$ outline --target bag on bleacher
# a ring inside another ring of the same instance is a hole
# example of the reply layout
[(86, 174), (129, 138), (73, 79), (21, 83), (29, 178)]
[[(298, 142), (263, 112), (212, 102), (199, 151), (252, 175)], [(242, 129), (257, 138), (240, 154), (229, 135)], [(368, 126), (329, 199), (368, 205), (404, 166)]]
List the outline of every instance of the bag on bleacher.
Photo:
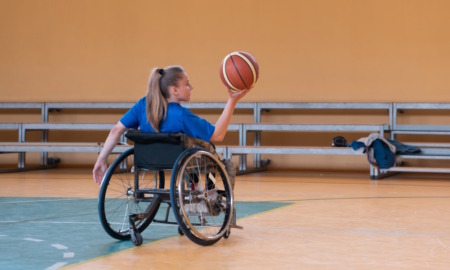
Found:
[(370, 163), (374, 166), (379, 168), (380, 169), (387, 169), (394, 166), (396, 162), (396, 158), (395, 153), (393, 153), (387, 144), (380, 139), (377, 139), (372, 142), (372, 144), (366, 149), (366, 153), (368, 158), (369, 163)]

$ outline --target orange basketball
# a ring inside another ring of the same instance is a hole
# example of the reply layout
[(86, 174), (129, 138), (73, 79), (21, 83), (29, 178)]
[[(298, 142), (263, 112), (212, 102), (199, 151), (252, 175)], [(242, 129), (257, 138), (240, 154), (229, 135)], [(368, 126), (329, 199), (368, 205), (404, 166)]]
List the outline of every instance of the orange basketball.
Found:
[(250, 54), (246, 52), (241, 51), (237, 51), (229, 54), (224, 58), (221, 64), (220, 72), (220, 76), (222, 81), (226, 87), (234, 91), (240, 91), (252, 88), (258, 79), (259, 73), (259, 67), (257, 62), (254, 57)]

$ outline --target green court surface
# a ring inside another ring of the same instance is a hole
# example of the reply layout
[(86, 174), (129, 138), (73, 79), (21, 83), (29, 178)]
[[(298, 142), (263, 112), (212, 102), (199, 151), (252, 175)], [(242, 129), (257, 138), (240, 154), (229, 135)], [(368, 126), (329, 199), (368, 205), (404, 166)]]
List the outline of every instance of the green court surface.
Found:
[[(106, 234), (101, 225), (98, 216), (96, 199), (63, 198), (33, 198), (1, 197), (0, 202), (0, 269), (54, 269), (134, 247), (131, 241), (118, 241)], [(236, 202), (237, 218), (241, 218), (273, 209), (289, 204), (277, 202)], [(176, 225), (153, 223), (142, 234), (145, 244), (158, 240), (174, 236), (178, 234)], [(162, 205), (157, 217), (162, 218), (166, 214)], [(171, 211), (169, 220), (175, 220)]]

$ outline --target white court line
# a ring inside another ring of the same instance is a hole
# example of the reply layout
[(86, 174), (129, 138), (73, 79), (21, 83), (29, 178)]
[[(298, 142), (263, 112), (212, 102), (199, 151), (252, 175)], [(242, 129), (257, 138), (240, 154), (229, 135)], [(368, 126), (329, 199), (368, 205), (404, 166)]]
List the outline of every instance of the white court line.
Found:
[(60, 262), (56, 263), (53, 265), (45, 269), (48, 270), (53, 270), (58, 269), (66, 265), (68, 263), (66, 262)]
[(73, 252), (66, 252), (64, 253), (63, 254), (63, 258), (74, 258), (75, 257), (75, 253)]
[(23, 238), (23, 240), (37, 242), (43, 242), (44, 240), (32, 238)]
[(0, 225), (2, 223), (17, 223), (21, 222), (34, 223), (54, 224), (86, 224), (88, 225), (97, 224), (100, 222), (69, 222), (71, 221), (66, 222), (60, 221), (62, 222), (52, 221), (29, 221), (25, 220), (19, 221), (14, 221), (10, 220), (12, 221), (0, 221)]
[(5, 204), (22, 203), (28, 203), (45, 202), (63, 201), (70, 201), (79, 200), (82, 198), (73, 198), (75, 199), (69, 198), (71, 199), (54, 199), (38, 200), (34, 200), (18, 201), (0, 202), (0, 204)]
[[(96, 225), (100, 223), (98, 222), (84, 222), (66, 221), (68, 222), (62, 221), (0, 221), (0, 225), (2, 223), (17, 223), (21, 222), (34, 223), (54, 224), (75, 224)], [(153, 225), (151, 226), (160, 226), (177, 225), (175, 224), (167, 224), (156, 222), (155, 222), (151, 224)], [(111, 222), (110, 224), (119, 225), (123, 223), (115, 222)]]
[(57, 224), (89, 224), (87, 225), (95, 224), (99, 224), (99, 222), (83, 222), (67, 221), (68, 222), (60, 221), (56, 221), (52, 222), (46, 221), (32, 221), (32, 223), (40, 223)]
[[(99, 224), (98, 220), (97, 222), (78, 222), (66, 221), (68, 222), (60, 221), (28, 221), (24, 220), (26, 221), (0, 221), (0, 224), (5, 223), (17, 223), (26, 222), (32, 224), (32, 223), (47, 224), (69, 224), (88, 225), (97, 225)], [(156, 222), (152, 222), (152, 226), (162, 227), (163, 226), (177, 226), (177, 224), (168, 224)], [(109, 224), (114, 225), (120, 225), (123, 223), (117, 222), (112, 222)]]
[(50, 246), (54, 247), (59, 250), (66, 249), (67, 249), (69, 248), (65, 246), (60, 244), (53, 244)]
[[(53, 270), (61, 268), (68, 264), (68, 262), (58, 262), (47, 268), (45, 269), (49, 270)], [(76, 257), (74, 252), (63, 252), (63, 258), (67, 259)], [(52, 244), (51, 246), (59, 250), (65, 250), (69, 248), (61, 244), (55, 243), (57, 244)], [(22, 240), (36, 242), (44, 242), (45, 240), (34, 238), (28, 237), (26, 238), (22, 238)], [(4, 234), (0, 235), (1, 236), (6, 237), (9, 235), (2, 235)]]

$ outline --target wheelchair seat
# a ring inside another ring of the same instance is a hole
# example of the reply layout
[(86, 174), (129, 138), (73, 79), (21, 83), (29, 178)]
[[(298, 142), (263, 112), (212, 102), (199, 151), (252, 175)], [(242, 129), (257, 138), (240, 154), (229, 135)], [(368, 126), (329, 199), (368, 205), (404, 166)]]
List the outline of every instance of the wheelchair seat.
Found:
[(182, 133), (147, 133), (131, 130), (124, 135), (130, 140), (134, 142), (135, 165), (146, 169), (157, 170), (172, 169), (174, 164), (178, 158), (186, 149), (194, 147), (199, 147), (207, 150), (215, 154), (215, 148), (212, 143), (208, 143), (202, 140), (192, 138)]
[(187, 138), (186, 134), (176, 133), (144, 133), (137, 131), (128, 131), (125, 136), (130, 140), (134, 142), (135, 165), (139, 166), (139, 167), (153, 170), (170, 169), (172, 168), (175, 162), (182, 152), (188, 148), (186, 144)]

